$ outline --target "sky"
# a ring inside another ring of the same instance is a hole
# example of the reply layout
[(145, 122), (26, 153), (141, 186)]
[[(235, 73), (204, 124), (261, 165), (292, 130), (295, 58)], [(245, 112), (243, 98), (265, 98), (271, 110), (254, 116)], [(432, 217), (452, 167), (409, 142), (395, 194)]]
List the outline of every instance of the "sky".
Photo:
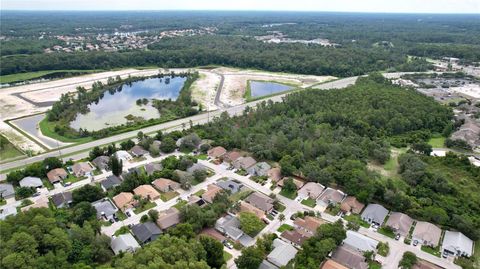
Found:
[(480, 0), (297, 0), (293, 1), (289, 0), (239, 0), (235, 1), (217, 0), (0, 0), (0, 9), (3, 10), (267, 10), (290, 11), (330, 11), (353, 12), (375, 12), (398, 13), (480, 13)]

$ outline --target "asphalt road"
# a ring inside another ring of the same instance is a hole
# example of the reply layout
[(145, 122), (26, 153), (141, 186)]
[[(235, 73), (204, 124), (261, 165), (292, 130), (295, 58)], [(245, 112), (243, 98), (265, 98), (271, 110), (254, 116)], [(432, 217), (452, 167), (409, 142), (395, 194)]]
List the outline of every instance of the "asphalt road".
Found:
[[(276, 102), (282, 101), (282, 98), (289, 93), (284, 93), (286, 94), (279, 95), (248, 103), (221, 109), (214, 111), (172, 121), (136, 130), (105, 138), (100, 139), (86, 143), (65, 148), (60, 150), (61, 151), (56, 150), (24, 159), (1, 164), (0, 167), (0, 171), (11, 169), (40, 161), (48, 157), (70, 155), (81, 151), (85, 151), (97, 146), (107, 145), (115, 142), (124, 140), (135, 137), (139, 131), (141, 131), (146, 134), (152, 133), (159, 130), (166, 131), (188, 128), (190, 123), (197, 124), (204, 124), (214, 118), (219, 116), (222, 112), (226, 112), (232, 116), (241, 114), (247, 106), (254, 107), (259, 103), (269, 100)], [(356, 77), (350, 77), (318, 85), (316, 88), (325, 89), (343, 88), (355, 82)]]

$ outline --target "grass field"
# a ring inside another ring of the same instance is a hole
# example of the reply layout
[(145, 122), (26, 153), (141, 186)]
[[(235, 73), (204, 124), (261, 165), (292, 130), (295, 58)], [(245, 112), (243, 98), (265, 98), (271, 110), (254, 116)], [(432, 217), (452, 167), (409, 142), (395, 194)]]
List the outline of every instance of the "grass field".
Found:
[(142, 212), (152, 208), (156, 206), (157, 205), (153, 202), (149, 201), (149, 202), (145, 204), (145, 205), (141, 207), (136, 207), (138, 208), (134, 209), (134, 213), (137, 214), (141, 213)]
[(77, 73), (86, 73), (84, 74), (90, 73), (99, 72), (103, 70), (47, 70), (45, 71), (41, 71), (22, 73), (13, 74), (0, 76), (0, 83), (2, 84), (18, 82), (40, 78), (47, 75), (53, 75), (56, 73), (74, 72)]
[(349, 214), (351, 215), (344, 216), (344, 219), (350, 222), (353, 222), (358, 224), (363, 227), (368, 228), (370, 227), (370, 224), (367, 222), (363, 220), (362, 220), (360, 216), (355, 214)]
[(276, 230), (281, 233), (285, 231), (290, 231), (294, 229), (291, 225), (285, 224), (283, 224)]
[(316, 200), (310, 198), (302, 200), (302, 202), (301, 203), (308, 206), (313, 208), (313, 206), (314, 208), (316, 204)]
[(201, 197), (201, 195), (202, 195), (207, 191), (203, 189), (200, 190), (193, 194), (199, 197)]
[(49, 122), (46, 118), (39, 122), (39, 126), (42, 133), (44, 135), (59, 141), (67, 143), (84, 143), (92, 141), (94, 139), (91, 137), (80, 138), (74, 139), (65, 137), (58, 134), (54, 131), (55, 124), (53, 122)]
[(445, 137), (437, 136), (436, 137), (432, 137), (428, 142), (428, 144), (432, 146), (434, 148), (443, 148), (445, 143), (446, 138)]
[(297, 194), (297, 192), (296, 191), (292, 192), (291, 191), (287, 191), (284, 189), (282, 189), (279, 194), (287, 198), (292, 199), (292, 200), (296, 198)]
[(225, 261), (226, 262), (230, 260), (233, 256), (229, 253), (225, 251), (223, 251), (223, 257)]
[(421, 250), (428, 253), (438, 257), (441, 257), (441, 253), (438, 246), (436, 249), (426, 246), (421, 245)]
[(381, 227), (378, 229), (378, 233), (379, 233), (391, 238), (395, 238), (395, 233), (389, 229), (385, 227)]
[(5, 142), (0, 150), (0, 161), (1, 161), (12, 158), (18, 157), (24, 155), (20, 150), (19, 150), (4, 137), (0, 135), (0, 139)]
[(179, 193), (175, 191), (170, 191), (172, 192), (161, 193), (161, 196), (160, 196), (162, 200), (163, 201), (165, 202), (170, 200), (174, 198), (179, 195)]

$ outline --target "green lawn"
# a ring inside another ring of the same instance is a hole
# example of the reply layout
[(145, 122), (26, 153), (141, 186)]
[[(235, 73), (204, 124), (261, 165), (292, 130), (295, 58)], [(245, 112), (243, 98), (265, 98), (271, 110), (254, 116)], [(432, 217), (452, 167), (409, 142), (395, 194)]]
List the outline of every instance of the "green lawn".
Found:
[(223, 251), (223, 255), (225, 262), (229, 261), (233, 256), (229, 253), (225, 251)]
[(6, 200), (5, 199), (1, 199), (0, 197), (0, 206), (2, 206), (6, 204)]
[(422, 244), (421, 249), (421, 250), (428, 253), (438, 257), (441, 257), (441, 253), (439, 249), (439, 247), (435, 248), (427, 247), (429, 246), (423, 246)]
[(174, 198), (179, 195), (179, 193), (175, 191), (170, 191), (172, 192), (161, 193), (160, 198), (161, 196), (161, 200), (165, 202), (170, 200)]
[(75, 139), (62, 136), (58, 134), (54, 131), (55, 125), (55, 123), (51, 122), (49, 122), (46, 118), (39, 122), (39, 126), (42, 133), (44, 135), (59, 141), (69, 143), (84, 143), (92, 141), (94, 139), (91, 137), (77, 138)]
[(241, 191), (240, 191), (236, 193), (231, 195), (228, 199), (234, 203), (244, 199), (250, 195), (253, 191), (249, 189)]
[(290, 231), (294, 229), (295, 228), (290, 225), (286, 224), (283, 224), (276, 230), (281, 233), (285, 231)]
[(128, 218), (127, 217), (122, 211), (118, 211), (115, 213), (117, 217), (118, 217), (120, 221), (122, 221)]
[(365, 228), (369, 228), (370, 226), (371, 225), (367, 222), (363, 220), (362, 220), (360, 216), (355, 214), (349, 214), (351, 215), (344, 216), (344, 219), (350, 222), (354, 222)]
[(199, 197), (200, 197), (207, 191), (203, 189), (200, 190), (193, 194), (195, 195)]
[(46, 75), (58, 73), (63, 72), (74, 72), (91, 73), (101, 71), (103, 70), (47, 70), (45, 71), (39, 71), (33, 72), (19, 73), (7, 75), (0, 76), (0, 82), (1, 84), (8, 83), (18, 82), (40, 78)]
[(372, 261), (368, 263), (368, 268), (371, 269), (380, 269), (382, 268), (381, 264), (375, 261)]
[(5, 137), (0, 135), (0, 139), (1, 139), (6, 142), (6, 143), (1, 146), (3, 146), (0, 150), (0, 161), (17, 157), (24, 155), (21, 151), (17, 149), (14, 145), (9, 142)]
[(274, 204), (274, 209), (278, 211), (279, 212), (283, 212), (286, 208), (286, 206), (279, 202)]
[(138, 214), (142, 212), (152, 208), (156, 206), (156, 204), (150, 201), (149, 202), (144, 205), (145, 206), (135, 208), (134, 211), (135, 214)]
[(123, 226), (121, 227), (116, 231), (115, 231), (114, 235), (117, 236), (123, 234), (129, 233), (129, 228), (127, 226)]
[(379, 233), (391, 238), (395, 238), (395, 233), (389, 229), (385, 227), (381, 227), (378, 229), (378, 233)]
[(310, 207), (314, 208), (316, 204), (316, 200), (310, 198), (302, 200), (302, 202), (301, 203)]
[(83, 177), (79, 178), (71, 174), (68, 174), (68, 176), (64, 181), (64, 183), (69, 183), (67, 182), (74, 183), (80, 181), (87, 178), (88, 177)]
[(188, 204), (188, 202), (184, 200), (180, 200), (182, 201), (176, 202), (178, 203), (173, 206), (173, 207), (177, 208), (179, 210), (183, 207)]
[(279, 194), (287, 198), (292, 199), (292, 200), (296, 198), (297, 194), (297, 192), (295, 191), (291, 192), (293, 191), (288, 191), (284, 189), (282, 189)]
[(200, 154), (196, 156), (197, 159), (202, 160), (207, 160), (208, 156), (207, 154)]
[(428, 144), (432, 146), (434, 148), (443, 148), (445, 143), (446, 138), (444, 137), (438, 136), (436, 137), (432, 137), (428, 142)]

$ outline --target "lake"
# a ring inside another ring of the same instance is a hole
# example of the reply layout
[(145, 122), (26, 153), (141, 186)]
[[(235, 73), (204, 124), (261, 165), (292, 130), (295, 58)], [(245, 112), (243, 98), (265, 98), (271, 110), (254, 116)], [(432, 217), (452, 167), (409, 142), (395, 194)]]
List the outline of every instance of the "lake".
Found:
[(287, 91), (292, 89), (292, 86), (287, 85), (279, 83), (271, 82), (254, 81), (250, 81), (251, 98), (252, 97), (258, 97), (270, 95), (281, 92)]
[[(96, 103), (89, 104), (89, 112), (85, 114), (79, 113), (70, 125), (74, 129), (78, 130), (81, 128), (91, 131), (95, 131), (114, 126), (124, 124), (128, 122), (127, 118), (136, 117), (140, 117), (146, 120), (160, 117), (158, 110), (152, 106), (152, 99), (165, 100), (176, 100), (187, 78), (185, 77), (173, 77), (168, 76), (161, 78), (151, 78), (123, 85), (120, 89), (113, 93), (105, 91), (104, 96)], [(148, 104), (137, 105), (137, 100), (145, 98), (149, 100)]]

